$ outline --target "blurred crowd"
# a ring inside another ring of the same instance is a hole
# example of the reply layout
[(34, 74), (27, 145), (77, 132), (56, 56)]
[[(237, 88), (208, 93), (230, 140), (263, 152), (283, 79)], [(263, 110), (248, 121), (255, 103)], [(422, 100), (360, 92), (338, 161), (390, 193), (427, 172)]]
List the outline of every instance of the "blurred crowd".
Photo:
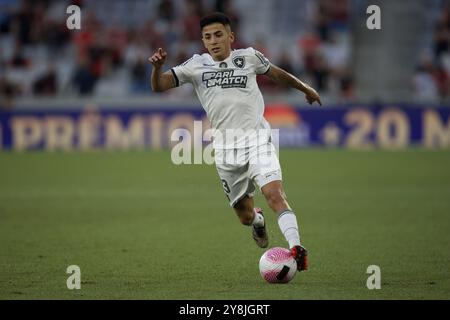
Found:
[[(353, 81), (349, 62), (351, 56), (349, 0), (303, 0), (311, 9), (311, 15), (305, 28), (294, 34), (283, 34), (287, 41), (294, 44), (296, 50), (281, 49), (271, 44), (271, 37), (278, 38), (280, 34), (273, 34), (269, 37), (250, 39), (239, 38), (240, 30), (247, 13), (239, 8), (235, 0), (141, 0), (129, 1), (121, 0), (97, 1), (73, 0), (0, 0), (0, 104), (11, 104), (15, 97), (66, 97), (91, 96), (122, 97), (153, 94), (149, 87), (149, 76), (152, 68), (147, 59), (156, 48), (163, 47), (170, 54), (166, 66), (173, 66), (183, 62), (195, 53), (205, 52), (200, 37), (199, 20), (205, 14), (212, 11), (222, 11), (231, 18), (233, 30), (238, 34), (234, 47), (239, 48), (251, 46), (261, 51), (274, 63), (317, 87), (320, 92), (343, 98), (353, 98)], [(437, 38), (442, 42), (436, 48), (436, 57), (448, 52), (448, 35), (450, 23), (447, 15), (442, 20)], [(65, 24), (69, 14), (65, 11), (71, 3), (81, 7), (81, 30), (69, 30)], [(438, 81), (448, 81), (448, 77), (439, 76), (445, 66), (441, 65), (432, 69), (438, 91), (447, 92)], [(276, 87), (264, 76), (257, 80), (267, 92), (277, 92), (289, 89)], [(192, 88), (185, 88), (169, 93), (175, 95), (192, 95)]]
[(434, 101), (443, 100), (450, 96), (450, 2), (444, 2), (435, 23), (430, 47), (425, 48), (419, 59), (419, 62), (413, 80), (413, 87), (417, 99), (421, 100)]
[[(350, 99), (354, 97), (354, 86), (350, 62), (351, 57), (350, 0), (321, 0), (312, 2), (308, 2), (312, 16), (302, 31), (290, 40), (299, 48), (289, 48), (292, 50), (280, 49), (279, 47), (271, 48), (269, 44), (272, 39), (266, 39), (265, 44), (258, 42), (248, 45), (254, 47), (264, 53), (273, 63), (290, 72), (317, 88), (319, 92), (335, 99)], [(260, 80), (260, 85), (274, 91), (286, 90), (275, 85), (265, 78)]]

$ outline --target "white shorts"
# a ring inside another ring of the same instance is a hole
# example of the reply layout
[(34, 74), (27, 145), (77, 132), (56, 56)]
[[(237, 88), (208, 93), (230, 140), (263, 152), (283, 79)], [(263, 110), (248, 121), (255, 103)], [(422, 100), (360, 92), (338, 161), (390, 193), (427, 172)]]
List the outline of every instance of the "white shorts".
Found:
[(265, 185), (273, 181), (282, 180), (282, 174), (276, 149), (271, 142), (263, 145), (238, 149), (215, 149), (215, 161), (217, 170), (222, 183), (223, 188), (229, 201), (231, 207), (235, 206), (237, 202), (247, 195), (252, 197), (255, 190), (255, 183), (260, 189)]

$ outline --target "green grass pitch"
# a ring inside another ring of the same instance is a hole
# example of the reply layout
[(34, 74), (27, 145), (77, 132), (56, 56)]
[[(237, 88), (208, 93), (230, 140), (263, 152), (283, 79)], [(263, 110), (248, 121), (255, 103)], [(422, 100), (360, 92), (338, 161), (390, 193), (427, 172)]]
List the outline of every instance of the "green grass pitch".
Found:
[[(263, 250), (254, 245), (250, 228), (241, 225), (228, 205), (214, 166), (202, 165), (172, 165), (169, 152), (16, 153), (0, 152), (0, 299), (450, 299), (450, 152), (414, 150), (396, 152), (378, 151), (310, 150), (283, 150), (280, 155), (286, 193), (299, 218), (303, 241), (310, 254), (310, 270), (296, 275), (291, 284), (271, 285), (263, 281), (258, 270), (258, 262)], [(286, 246), (275, 219), (258, 192), (255, 203), (265, 209), (271, 246)], [(381, 269), (381, 290), (368, 290), (366, 286), (368, 265), (378, 265)], [(81, 269), (81, 290), (68, 290), (66, 267), (77, 264)]]

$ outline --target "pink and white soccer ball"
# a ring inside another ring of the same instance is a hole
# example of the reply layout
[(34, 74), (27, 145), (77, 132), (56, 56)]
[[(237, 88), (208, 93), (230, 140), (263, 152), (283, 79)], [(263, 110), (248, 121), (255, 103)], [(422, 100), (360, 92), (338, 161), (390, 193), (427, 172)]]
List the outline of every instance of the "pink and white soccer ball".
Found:
[(288, 249), (279, 247), (275, 247), (266, 251), (261, 257), (259, 264), (259, 268), (261, 275), (267, 282), (272, 283), (286, 283), (292, 280), (296, 274), (297, 268), (297, 264), (295, 260)]

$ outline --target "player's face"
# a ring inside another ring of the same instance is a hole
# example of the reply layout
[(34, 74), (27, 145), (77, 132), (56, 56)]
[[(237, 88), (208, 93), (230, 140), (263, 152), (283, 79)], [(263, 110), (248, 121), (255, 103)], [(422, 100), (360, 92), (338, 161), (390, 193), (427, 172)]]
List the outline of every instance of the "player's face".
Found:
[(214, 23), (204, 27), (202, 31), (202, 40), (205, 47), (213, 58), (213, 59), (217, 61), (221, 61), (225, 59), (229, 56), (231, 49), (231, 45), (234, 40), (234, 35), (229, 28), (220, 23)]

